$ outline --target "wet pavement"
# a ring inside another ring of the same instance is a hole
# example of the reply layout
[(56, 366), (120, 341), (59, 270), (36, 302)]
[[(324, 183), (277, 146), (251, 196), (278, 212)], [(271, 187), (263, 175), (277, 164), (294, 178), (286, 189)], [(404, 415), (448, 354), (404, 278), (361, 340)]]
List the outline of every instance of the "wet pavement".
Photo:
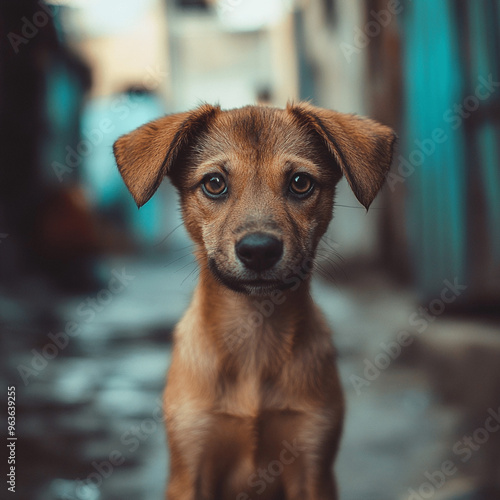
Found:
[[(194, 261), (186, 251), (176, 255), (108, 260), (100, 264), (101, 289), (82, 296), (65, 296), (39, 279), (22, 279), (14, 289), (0, 288), (2, 339), (2, 364), (7, 385), (17, 386), (17, 498), (32, 500), (72, 499), (89, 500), (158, 500), (163, 498), (168, 460), (160, 404), (169, 359), (172, 328), (187, 305), (197, 277)], [(345, 432), (336, 468), (343, 500), (389, 500), (427, 498), (495, 500), (495, 494), (480, 496), (472, 492), (486, 461), (498, 471), (499, 433), (490, 437), (464, 468), (453, 446), (466, 428), (487, 417), (487, 409), (500, 407), (500, 396), (489, 384), (476, 385), (483, 396), (466, 408), (468, 401), (445, 401), (449, 390), (436, 382), (442, 376), (438, 366), (453, 374), (457, 348), (447, 337), (447, 331), (479, 332), (489, 339), (488, 352), (496, 354), (488, 371), (479, 377), (498, 382), (499, 326), (482, 322), (467, 323), (441, 316), (421, 334), (410, 327), (408, 318), (419, 308), (415, 296), (409, 291), (395, 287), (384, 277), (374, 273), (335, 285), (316, 278), (312, 292), (333, 326), (348, 407)], [(458, 469), (440, 482), (436, 473), (446, 460), (452, 460)], [(408, 331), (415, 341), (399, 350), (393, 344), (402, 331)]]

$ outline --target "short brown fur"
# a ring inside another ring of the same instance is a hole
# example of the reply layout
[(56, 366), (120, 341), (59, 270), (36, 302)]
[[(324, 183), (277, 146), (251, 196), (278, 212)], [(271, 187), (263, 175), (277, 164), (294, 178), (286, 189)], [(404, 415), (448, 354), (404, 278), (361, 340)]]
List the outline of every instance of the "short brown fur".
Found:
[[(310, 296), (309, 283), (316, 248), (331, 219), (335, 186), (343, 174), (360, 202), (368, 208), (381, 186), (390, 166), (395, 135), (389, 128), (368, 119), (321, 109), (303, 102), (281, 109), (253, 106), (227, 111), (206, 104), (194, 111), (163, 117), (118, 139), (114, 147), (118, 167), (138, 206), (147, 202), (167, 174), (179, 191), (184, 222), (195, 244), (201, 275), (190, 306), (176, 328), (173, 353), (165, 395), (165, 410), (171, 459), (170, 479), (167, 494), (168, 500), (279, 500), (333, 500), (338, 498), (332, 468), (342, 427), (344, 405), (329, 328)], [(282, 243), (282, 255), (272, 267), (259, 271), (246, 267), (235, 248), (247, 235), (259, 233)], [(214, 200), (201, 188), (206, 175), (216, 175), (226, 181), (227, 193)], [(308, 196), (299, 199), (290, 189), (291, 178), (299, 173), (314, 181)]]

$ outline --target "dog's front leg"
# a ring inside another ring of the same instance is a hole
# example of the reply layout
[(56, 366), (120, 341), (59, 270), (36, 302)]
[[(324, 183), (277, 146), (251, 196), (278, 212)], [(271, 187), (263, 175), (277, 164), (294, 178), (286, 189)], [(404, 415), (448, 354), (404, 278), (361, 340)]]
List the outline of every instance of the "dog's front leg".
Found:
[(167, 500), (199, 500), (199, 495), (196, 486), (196, 473), (194, 460), (194, 456), (186, 457), (191, 460), (191, 464), (183, 457), (182, 448), (182, 443), (177, 442), (174, 436), (169, 436), (170, 460), (170, 475), (166, 497)]
[(191, 478), (188, 470), (184, 468), (171, 466), (171, 475), (166, 494), (166, 500), (198, 500), (199, 496), (196, 491), (195, 482)]
[(209, 484), (206, 477), (202, 480), (203, 471), (198, 457), (191, 456), (191, 463), (187, 463), (178, 453), (177, 447), (170, 442), (170, 453), (171, 457), (170, 476), (166, 496), (166, 500), (214, 500), (212, 493), (212, 485)]
[(343, 404), (341, 399), (328, 410), (321, 410), (309, 414), (296, 433), (296, 439), (290, 440), (294, 445), (294, 452), (296, 459), (285, 472), (283, 482), (287, 500), (338, 500), (337, 487), (333, 467), (334, 460), (337, 453), (342, 427)]
[(167, 431), (170, 453), (170, 475), (166, 498), (170, 500), (211, 500), (206, 479), (202, 486), (203, 464), (203, 454), (209, 429), (209, 415), (203, 411), (190, 411), (184, 407), (177, 407), (175, 413), (170, 406), (167, 419)]
[(331, 471), (327, 471), (319, 476), (317, 470), (308, 470), (307, 466), (300, 475), (294, 474), (293, 477), (284, 478), (284, 486), (287, 500), (338, 500), (337, 488), (335, 478)]

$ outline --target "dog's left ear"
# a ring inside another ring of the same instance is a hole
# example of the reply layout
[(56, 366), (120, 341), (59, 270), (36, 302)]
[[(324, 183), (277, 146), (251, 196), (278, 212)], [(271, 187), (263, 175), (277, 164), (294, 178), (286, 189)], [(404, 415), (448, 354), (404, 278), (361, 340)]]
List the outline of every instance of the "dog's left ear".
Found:
[(289, 104), (287, 108), (297, 120), (299, 124), (304, 125), (318, 133), (326, 145), (328, 150), (346, 178), (353, 192), (362, 205), (367, 209), (370, 205), (383, 184), (386, 175), (391, 165), (394, 144), (397, 136), (392, 129), (368, 118), (328, 110), (316, 107), (306, 103), (298, 104)]
[(220, 110), (220, 108), (206, 104), (192, 111), (169, 115), (146, 124), (118, 139), (113, 146), (114, 155), (121, 175), (126, 185), (133, 197), (138, 207), (144, 205), (153, 195), (158, 188), (164, 176), (169, 173), (180, 152), (208, 123)]

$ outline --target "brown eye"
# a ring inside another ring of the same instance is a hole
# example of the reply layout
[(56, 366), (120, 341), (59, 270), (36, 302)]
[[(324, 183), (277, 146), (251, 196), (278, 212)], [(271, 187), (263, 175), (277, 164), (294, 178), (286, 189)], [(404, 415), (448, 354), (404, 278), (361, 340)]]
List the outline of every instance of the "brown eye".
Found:
[(292, 193), (300, 197), (307, 195), (311, 192), (314, 186), (313, 180), (308, 174), (298, 173), (293, 176), (290, 183), (289, 188)]
[(227, 186), (225, 180), (221, 174), (209, 174), (204, 177), (202, 184), (202, 189), (206, 195), (212, 198), (219, 197), (227, 192)]

